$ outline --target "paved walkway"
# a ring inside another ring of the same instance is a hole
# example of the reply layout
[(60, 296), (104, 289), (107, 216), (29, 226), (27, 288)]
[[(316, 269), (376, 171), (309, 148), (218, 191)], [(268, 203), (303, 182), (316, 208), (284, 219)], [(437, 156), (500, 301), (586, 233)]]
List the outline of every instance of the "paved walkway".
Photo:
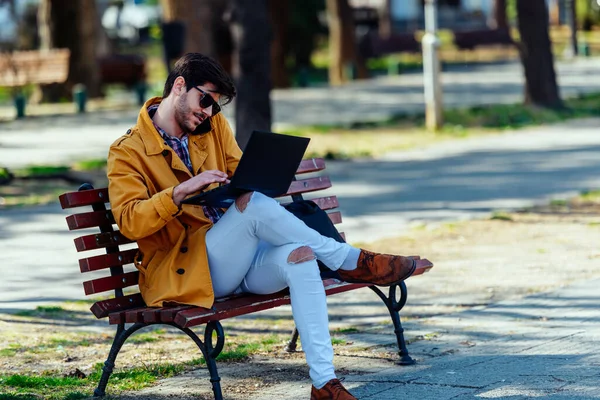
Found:
[[(355, 82), (341, 87), (318, 87), (302, 89), (274, 90), (272, 96), (274, 129), (292, 125), (323, 124), (334, 124), (383, 119), (399, 113), (423, 112), (424, 108), (422, 75), (418, 72), (402, 75)], [(43, 162), (45, 164), (69, 162), (75, 160), (106, 157), (109, 145), (136, 122), (138, 108), (133, 108), (126, 111), (111, 111), (81, 115), (72, 115), (36, 117), (8, 123), (0, 123), (0, 165), (15, 167)], [(443, 74), (444, 104), (448, 107), (462, 107), (487, 104), (516, 103), (521, 102), (523, 97), (523, 76), (520, 65), (516, 63), (497, 65), (456, 67)], [(558, 79), (562, 96), (569, 96), (600, 91), (600, 80), (588, 78), (596, 75), (600, 67), (600, 58), (590, 58), (568, 63), (564, 62), (557, 63)], [(225, 107), (226, 116), (233, 122), (233, 106)]]
[[(400, 367), (378, 362), (368, 363), (356, 373), (346, 377), (347, 386), (361, 399), (393, 400), (404, 399), (430, 399), (434, 400), (484, 398), (522, 399), (527, 398), (585, 399), (600, 398), (600, 353), (598, 349), (600, 342), (600, 293), (598, 289), (600, 279), (561, 289), (554, 292), (498, 303), (492, 306), (428, 319), (419, 322), (421, 334), (429, 339), (414, 343), (409, 347), (419, 362), (416, 366)], [(305, 399), (307, 383), (286, 382), (257, 395), (251, 399)], [(367, 342), (366, 338), (354, 346), (359, 346)]]
[[(367, 242), (387, 237), (397, 236), (414, 224), (466, 219), (490, 214), (494, 210), (528, 206), (574, 195), (582, 191), (600, 188), (600, 135), (598, 119), (588, 119), (490, 136), (437, 144), (427, 148), (387, 155), (384, 159), (328, 163), (328, 171), (334, 185), (331, 192), (339, 196), (344, 220), (342, 227), (351, 242)], [(3, 250), (0, 254), (0, 273), (5, 277), (0, 282), (0, 308), (29, 307), (42, 302), (81, 298), (81, 278), (72, 272), (77, 259), (72, 240), (76, 235), (66, 231), (65, 213), (54, 203), (50, 206), (0, 211), (0, 238)], [(48, 281), (60, 281), (62, 285), (46, 285)]]
[[(359, 334), (349, 334), (344, 338), (351, 343), (338, 348), (335, 367), (343, 371), (345, 385), (360, 399), (394, 400), (405, 399), (433, 400), (487, 398), (517, 400), (529, 398), (572, 399), (600, 399), (600, 353), (598, 349), (600, 342), (600, 293), (597, 289), (600, 279), (578, 284), (551, 292), (498, 303), (488, 307), (476, 307), (466, 311), (405, 323), (409, 338), (415, 341), (408, 347), (418, 363), (413, 366), (399, 366), (377, 356), (345, 356), (347, 348), (370, 349), (377, 353), (394, 347), (394, 337), (381, 329)], [(135, 398), (160, 400), (174, 396), (183, 399), (191, 399), (200, 394), (208, 394), (208, 374), (204, 368), (191, 373), (162, 381), (158, 386), (137, 392)], [(287, 380), (276, 385), (260, 389), (244, 398), (251, 400), (306, 399), (310, 390), (310, 381)], [(293, 367), (290, 363), (255, 357), (252, 361), (252, 371), (246, 374), (268, 371), (273, 374)], [(220, 367), (222, 381), (241, 379), (240, 384), (248, 384), (240, 370), (245, 366)], [(291, 364), (300, 365), (300, 360)]]

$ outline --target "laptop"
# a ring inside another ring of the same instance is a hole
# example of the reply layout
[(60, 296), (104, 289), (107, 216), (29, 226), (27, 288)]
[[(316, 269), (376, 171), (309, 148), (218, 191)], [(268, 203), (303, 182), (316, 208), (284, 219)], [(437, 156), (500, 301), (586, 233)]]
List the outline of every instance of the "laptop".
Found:
[(181, 202), (185, 204), (204, 205), (227, 208), (242, 194), (249, 191), (260, 192), (270, 197), (277, 197), (287, 192), (311, 139), (256, 130), (253, 131), (234, 174), (229, 183), (187, 198)]

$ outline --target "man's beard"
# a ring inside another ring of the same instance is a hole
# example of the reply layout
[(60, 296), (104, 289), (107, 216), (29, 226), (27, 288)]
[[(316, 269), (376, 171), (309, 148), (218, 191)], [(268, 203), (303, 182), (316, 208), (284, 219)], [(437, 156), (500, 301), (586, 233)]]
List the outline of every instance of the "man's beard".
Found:
[(191, 134), (196, 128), (198, 126), (189, 121), (189, 116), (193, 114), (187, 104), (187, 93), (186, 93), (180, 97), (178, 101), (175, 105), (175, 112), (174, 114), (175, 120), (181, 129), (185, 134)]

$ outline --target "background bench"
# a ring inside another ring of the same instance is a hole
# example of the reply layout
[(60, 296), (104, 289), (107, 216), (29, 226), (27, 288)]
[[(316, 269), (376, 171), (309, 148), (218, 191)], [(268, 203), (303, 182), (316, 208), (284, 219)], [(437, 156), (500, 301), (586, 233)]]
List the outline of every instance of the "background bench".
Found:
[(0, 54), (0, 86), (5, 87), (20, 87), (29, 84), (41, 84), (62, 83), (67, 80), (69, 69), (69, 57), (70, 53), (68, 49), (55, 49), (43, 51), (22, 51)]
[(477, 47), (499, 45), (510, 46), (514, 46), (515, 42), (513, 41), (509, 31), (506, 29), (486, 29), (482, 30), (458, 31), (453, 31), (455, 46), (460, 49), (473, 50)]
[[(108, 318), (108, 322), (117, 326), (116, 335), (103, 369), (103, 373), (94, 395), (103, 396), (117, 356), (126, 339), (137, 330), (155, 324), (165, 324), (178, 328), (189, 336), (197, 345), (205, 358), (215, 399), (222, 399), (220, 382), (215, 359), (224, 347), (225, 335), (220, 320), (268, 309), (290, 303), (288, 290), (269, 295), (239, 295), (216, 299), (214, 306), (210, 309), (192, 306), (180, 306), (156, 308), (146, 307), (139, 292), (124, 294), (123, 289), (137, 286), (139, 273), (132, 265), (137, 249), (132, 241), (117, 232), (112, 212), (105, 207), (109, 200), (107, 188), (95, 189), (85, 183), (78, 192), (65, 193), (59, 197), (62, 209), (91, 206), (93, 210), (67, 216), (68, 230), (93, 229), (101, 232), (88, 234), (74, 239), (77, 252), (103, 249), (106, 253), (79, 259), (80, 272), (84, 273), (95, 271), (107, 271), (111, 275), (82, 282), (86, 296), (113, 290), (116, 297), (96, 302), (90, 309), (97, 318)], [(352, 284), (326, 278), (323, 282), (327, 296), (368, 286), (382, 299), (391, 316), (399, 350), (399, 365), (409, 365), (415, 363), (407, 351), (399, 314), (407, 299), (407, 289), (404, 282), (390, 287), (387, 294), (377, 287), (363, 284)], [(301, 200), (304, 193), (316, 192), (332, 187), (327, 175), (295, 180), (291, 185), (286, 196), (291, 196), (291, 200)], [(338, 206), (336, 195), (312, 198), (323, 210), (328, 210), (330, 219), (336, 224), (342, 222), (341, 213), (335, 210)], [(325, 164), (323, 159), (303, 160), (296, 174), (310, 173), (325, 170)], [(295, 328), (286, 350), (294, 351), (297, 345), (298, 333)], [(204, 340), (200, 339), (190, 328), (205, 324)], [(429, 269), (419, 269), (413, 275), (423, 274)], [(281, 202), (290, 202), (288, 198)]]

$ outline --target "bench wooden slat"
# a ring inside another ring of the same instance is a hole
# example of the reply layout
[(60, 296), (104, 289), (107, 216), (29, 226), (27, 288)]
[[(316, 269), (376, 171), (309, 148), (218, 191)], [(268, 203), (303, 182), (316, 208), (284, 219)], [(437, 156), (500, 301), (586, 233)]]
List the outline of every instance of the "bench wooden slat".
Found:
[(296, 174), (300, 174), (320, 171), (325, 169), (325, 160), (322, 158), (314, 158), (310, 159), (306, 159), (301, 162), (297, 171)]
[(100, 188), (102, 189), (84, 190), (76, 192), (71, 192), (60, 195), (59, 198), (61, 206), (63, 209), (79, 207), (84, 206), (88, 206), (92, 205), (96, 203), (105, 203), (109, 201), (108, 192), (108, 188)]
[(291, 184), (286, 194), (284, 195), (292, 195), (312, 192), (329, 188), (332, 186), (330, 179), (326, 176), (318, 177), (300, 180), (294, 181)]
[[(108, 314), (109, 324), (113, 325), (114, 324), (124, 324), (126, 321), (126, 313), (129, 311), (135, 310), (137, 308), (133, 308), (129, 310), (118, 311), (114, 312), (111, 312)], [(143, 308), (142, 306), (137, 309), (147, 309), (144, 304)]]
[[(272, 308), (290, 303), (289, 295), (285, 291), (269, 295), (256, 295), (244, 296), (230, 299), (224, 302), (216, 302), (211, 310), (196, 307), (191, 309), (179, 312), (175, 318), (175, 322), (178, 326), (185, 327), (191, 327), (203, 324), (213, 320), (220, 320)], [(369, 286), (364, 284), (352, 284), (338, 281), (334, 279), (328, 279), (323, 282), (326, 290), (327, 295), (339, 293), (367, 286)]]
[(82, 273), (104, 269), (117, 266), (129, 264), (134, 262), (134, 258), (138, 251), (138, 248), (116, 253), (105, 254), (82, 259), (79, 260), (80, 270)]
[(108, 224), (115, 224), (114, 216), (110, 210), (105, 211), (98, 211), (92, 212), (82, 213), (71, 215), (66, 218), (69, 230), (76, 230), (107, 225)]
[(411, 276), (414, 276), (423, 274), (429, 271), (432, 267), (433, 266), (427, 266), (429, 267), (417, 268), (415, 271)]
[(333, 224), (337, 224), (342, 222), (342, 219), (341, 212), (337, 211), (338, 212), (334, 212), (328, 213), (329, 218), (332, 222)]
[(111, 313), (117, 312), (146, 305), (140, 293), (133, 294), (99, 301), (93, 304), (90, 310), (98, 319), (106, 317)]
[(337, 197), (335, 196), (326, 196), (328, 197), (323, 197), (319, 198), (311, 199), (313, 201), (323, 210), (327, 210), (334, 209), (340, 206)]
[(123, 311), (123, 313), (125, 317), (125, 322), (128, 323), (132, 323), (143, 322), (143, 318), (144, 312), (152, 310), (152, 308), (148, 307), (141, 307), (143, 308), (139, 308)]
[(78, 252), (102, 248), (112, 246), (122, 245), (135, 242), (125, 237), (118, 231), (113, 232), (103, 233), (88, 235), (76, 238), (74, 241)]
[[(340, 205), (336, 196), (328, 196), (326, 197), (317, 198), (309, 199), (314, 202), (323, 210), (329, 210), (337, 208)], [(289, 203), (281, 203), (284, 205), (291, 204)]]
[(194, 306), (184, 305), (179, 306), (168, 307), (158, 308), (153, 308), (148, 310), (143, 313), (143, 322), (148, 323), (156, 323), (160, 322), (165, 323), (172, 323), (175, 317), (179, 312), (193, 308), (199, 308)]
[(84, 290), (86, 295), (94, 294), (125, 287), (133, 286), (138, 284), (139, 270), (126, 273), (97, 279), (83, 282)]

